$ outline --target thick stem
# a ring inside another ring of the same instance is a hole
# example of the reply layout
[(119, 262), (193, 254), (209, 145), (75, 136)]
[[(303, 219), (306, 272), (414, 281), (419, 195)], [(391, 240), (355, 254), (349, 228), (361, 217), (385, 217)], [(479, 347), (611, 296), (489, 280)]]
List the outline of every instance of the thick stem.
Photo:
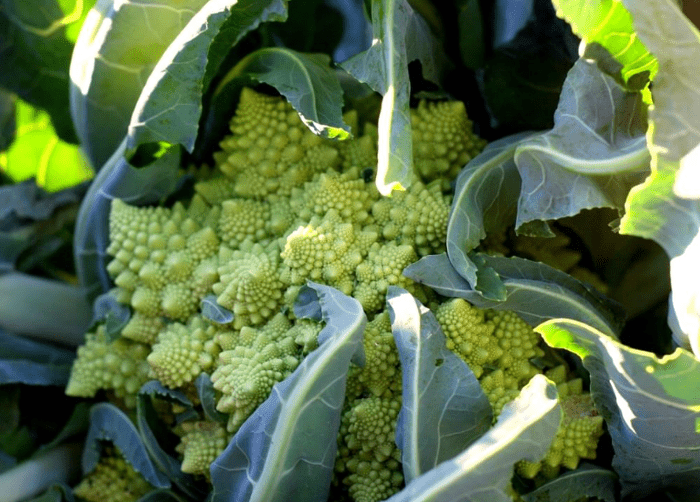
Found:
[(85, 297), (83, 290), (79, 287), (56, 281), (14, 272), (0, 276), (0, 329), (72, 346), (77, 346), (83, 343), (84, 334), (92, 321), (92, 309)]
[(54, 483), (61, 482), (69, 484), (80, 476), (80, 456), (82, 448), (81, 444), (64, 444), (40, 456), (23, 462), (0, 475), (0, 502), (17, 502), (38, 495)]

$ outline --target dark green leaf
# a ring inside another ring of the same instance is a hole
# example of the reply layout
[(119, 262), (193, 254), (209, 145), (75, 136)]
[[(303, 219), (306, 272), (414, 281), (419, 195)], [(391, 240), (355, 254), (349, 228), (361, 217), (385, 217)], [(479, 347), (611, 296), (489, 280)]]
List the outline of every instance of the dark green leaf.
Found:
[(0, 330), (0, 384), (21, 383), (31, 385), (52, 385), (63, 386), (67, 384), (75, 355), (72, 351), (61, 349), (25, 338), (11, 335)]
[(63, 141), (77, 142), (69, 111), (69, 67), (77, 31), (95, 1), (91, 0), (77, 1), (37, 0), (3, 0), (0, 10), (0, 86), (16, 94), (22, 99), (36, 107), (47, 110), (58, 135)]

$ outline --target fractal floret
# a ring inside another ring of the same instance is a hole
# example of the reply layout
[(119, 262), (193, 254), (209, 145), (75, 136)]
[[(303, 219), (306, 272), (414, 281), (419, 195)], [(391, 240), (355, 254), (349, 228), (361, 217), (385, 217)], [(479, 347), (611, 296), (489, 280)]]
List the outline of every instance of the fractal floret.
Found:
[(153, 488), (122, 456), (118, 451), (106, 451), (91, 473), (86, 476), (74, 489), (74, 494), (81, 499), (90, 502), (135, 502), (152, 490)]
[[(300, 290), (310, 281), (329, 286), (358, 301), (369, 320), (363, 333), (364, 366), (351, 364), (341, 413), (332, 486), (340, 500), (379, 502), (399, 491), (404, 484), (396, 430), (402, 399), (401, 369), (385, 299), (390, 286), (402, 287), (422, 303), (431, 305), (445, 334), (448, 348), (464, 360), (479, 380), (496, 414), (543, 368), (532, 363), (543, 356), (538, 337), (526, 323), (510, 312), (483, 311), (462, 300), (440, 300), (434, 292), (402, 275), (405, 268), (426, 255), (444, 252), (451, 197), (449, 186), (457, 171), (485, 145), (473, 134), (462, 104), (421, 102), (412, 115), (415, 151), (414, 181), (407, 190), (382, 199), (372, 180), (376, 166), (376, 130), (372, 124), (358, 124), (357, 113), (346, 114), (356, 137), (341, 143), (312, 134), (286, 100), (245, 88), (230, 126), (231, 135), (221, 141), (214, 170), (197, 175), (192, 200), (167, 207), (133, 207), (119, 200), (113, 201), (109, 222), (110, 236), (108, 272), (115, 283), (111, 296), (130, 308), (131, 316), (120, 332), (107, 335), (106, 327), (98, 324), (79, 351), (67, 389), (69, 395), (91, 397), (101, 391), (129, 413), (134, 413), (142, 386), (154, 378), (164, 391), (177, 393), (192, 404), (165, 419), (181, 439), (171, 453), (180, 456), (181, 470), (205, 482), (215, 478), (208, 469), (247, 420), (271, 394), (274, 386), (288, 378), (319, 345), (317, 338), (325, 322), (295, 317), (293, 305)], [(601, 429), (584, 394), (565, 379), (559, 380), (569, 414), (548, 456), (538, 466), (522, 464), (518, 469), (532, 477), (560, 467), (575, 468), (579, 458), (592, 458)], [(213, 403), (205, 404), (201, 392), (202, 374), (209, 383)]]

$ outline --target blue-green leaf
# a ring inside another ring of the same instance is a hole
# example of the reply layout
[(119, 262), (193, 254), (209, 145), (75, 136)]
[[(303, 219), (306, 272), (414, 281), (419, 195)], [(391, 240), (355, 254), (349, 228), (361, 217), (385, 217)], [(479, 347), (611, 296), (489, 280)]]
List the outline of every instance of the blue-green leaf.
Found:
[(346, 139), (350, 136), (350, 127), (343, 122), (342, 111), (343, 94), (338, 78), (330, 65), (331, 61), (330, 57), (324, 54), (307, 54), (280, 47), (270, 47), (257, 50), (243, 58), (223, 79), (214, 94), (226, 91), (225, 86), (233, 80), (243, 77), (273, 86), (279, 93), (285, 97), (299, 114), (305, 125), (316, 134), (329, 138)]
[(327, 286), (310, 283), (305, 288), (314, 291), (327, 324), (319, 335), (319, 347), (306, 357), (291, 376), (274, 386), (271, 395), (248, 419), (237, 432), (227, 448), (212, 465), (213, 502), (266, 502), (287, 501), (304, 502), (327, 500), (337, 448), (336, 441), (344, 399), (346, 379), (350, 361), (363, 353), (362, 340), (366, 318), (359, 302)]
[(408, 292), (390, 285), (387, 296), (388, 311), (391, 318), (392, 330), (401, 361), (402, 375), (402, 405), (397, 424), (396, 442), (402, 452), (402, 464), (405, 481), (409, 482), (443, 462), (452, 458), (464, 450), (490, 428), (493, 416), (491, 406), (474, 374), (464, 361), (446, 347), (446, 339), (434, 315)]
[(605, 502), (616, 502), (616, 484), (617, 476), (613, 471), (589, 464), (582, 464), (575, 470), (564, 473), (529, 493), (522, 495), (525, 502), (578, 502), (584, 498), (601, 500)]
[(513, 223), (516, 217), (517, 201), (520, 193), (521, 179), (513, 159), (516, 147), (534, 133), (520, 133), (492, 142), (478, 155), (468, 163), (458, 176), (447, 229), (447, 252), (451, 263), (461, 276), (477, 291), (481, 292), (486, 299), (503, 300), (506, 294), (504, 286), (492, 269), (479, 269), (469, 255), (488, 233), (500, 231)]
[(71, 113), (81, 145), (89, 158), (95, 171), (100, 169), (119, 146), (126, 133), (134, 107), (151, 72), (170, 44), (185, 27), (194, 14), (205, 4), (207, 0), (162, 0), (145, 2), (134, 0), (116, 1), (110, 0), (98, 0), (81, 29), (70, 64), (71, 83), (70, 94)]
[(559, 427), (562, 414), (554, 384), (541, 375), (536, 375), (515, 400), (504, 407), (495, 426), (467, 449), (454, 458), (441, 464), (407, 484), (406, 488), (386, 501), (389, 502), (418, 502), (439, 501), (462, 502), (511, 502), (512, 498), (508, 491), (513, 474), (514, 464), (522, 459), (537, 462), (545, 455)]
[(404, 270), (404, 275), (419, 283), (427, 285), (444, 296), (463, 298), (481, 308), (515, 311), (529, 324), (534, 326), (548, 319), (563, 317), (573, 318), (597, 327), (601, 330), (614, 336), (619, 335), (624, 319), (624, 312), (618, 304), (599, 293), (595, 289), (560, 271), (542, 263), (515, 257), (509, 258), (490, 256), (483, 254), (475, 255), (475, 259), (497, 272), (506, 289), (506, 299), (502, 301), (494, 301), (486, 299), (471, 287), (451, 265), (446, 254), (426, 256)]
[(144, 384), (139, 391), (137, 401), (137, 423), (139, 432), (144, 445), (157, 469), (165, 474), (169, 480), (194, 499), (203, 499), (207, 493), (198, 485), (194, 476), (181, 472), (181, 461), (166, 452), (161, 445), (169, 439), (171, 443), (177, 439), (171, 430), (159, 417), (152, 403), (152, 397), (162, 399), (179, 404), (189, 409), (194, 408), (191, 402), (181, 391), (166, 388), (158, 380), (153, 380)]
[(287, 15), (286, 0), (231, 0), (227, 1), (211, 0), (204, 4), (179, 33), (171, 45), (154, 67), (135, 105), (128, 129), (127, 149), (131, 153), (141, 144), (163, 142), (182, 145), (191, 153), (197, 136), (199, 120), (202, 113), (202, 97), (208, 88), (215, 73), (224, 59), (227, 52), (252, 30), (267, 21), (283, 21)]
[(378, 161), (376, 183), (381, 195), (390, 195), (394, 189), (403, 190), (409, 185), (413, 173), (411, 123), (409, 109), (410, 87), (408, 63), (416, 59), (420, 60), (426, 77), (435, 81), (439, 81), (439, 69), (436, 64), (441, 58), (440, 46), (427, 24), (413, 9), (406, 0), (372, 0), (373, 44), (369, 49), (347, 60), (341, 65), (345, 70), (383, 96), (378, 125)]
[(218, 304), (216, 295), (207, 295), (201, 302), (201, 312), (203, 317), (217, 324), (227, 324), (234, 320), (234, 313)]
[(170, 488), (170, 482), (165, 474), (157, 469), (152, 462), (136, 428), (126, 414), (110, 403), (104, 402), (93, 405), (90, 414), (90, 426), (83, 451), (82, 462), (83, 473), (88, 474), (94, 469), (99, 461), (101, 449), (98, 442), (105, 440), (113, 443), (128, 462), (152, 485), (159, 488)]
[(697, 474), (700, 468), (700, 362), (685, 350), (679, 348), (672, 354), (659, 359), (652, 353), (629, 348), (586, 324), (568, 319), (553, 319), (535, 328), (552, 347), (566, 349), (578, 355), (591, 376), (591, 391), (596, 407), (606, 421), (615, 452), (612, 465), (622, 484), (622, 496), (635, 499), (661, 489), (688, 486), (698, 487)]
[(75, 355), (73, 351), (62, 349), (35, 341), (25, 337), (11, 335), (0, 329), (0, 384), (20, 383), (30, 385), (50, 385), (63, 386), (67, 384)]
[(609, 76), (602, 73), (594, 63), (579, 59), (568, 73), (554, 117), (554, 129), (533, 137), (517, 145), (514, 159), (520, 173), (522, 184), (518, 205), (516, 229), (525, 223), (535, 220), (551, 220), (575, 215), (584, 209), (607, 207), (622, 209), (629, 189), (642, 181), (648, 172), (650, 156), (646, 147), (647, 107), (640, 92), (627, 92)]
[(209, 420), (224, 423), (228, 422), (228, 415), (217, 410), (216, 407), (216, 396), (210, 376), (206, 373), (201, 373), (195, 381), (195, 387), (205, 415)]

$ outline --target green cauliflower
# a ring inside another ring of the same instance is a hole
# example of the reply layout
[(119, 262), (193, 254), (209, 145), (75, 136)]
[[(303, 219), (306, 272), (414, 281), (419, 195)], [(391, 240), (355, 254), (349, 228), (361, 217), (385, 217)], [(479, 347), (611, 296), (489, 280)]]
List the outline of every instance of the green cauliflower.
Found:
[[(376, 168), (376, 126), (359, 123), (356, 113), (345, 114), (356, 136), (341, 143), (312, 134), (286, 100), (244, 88), (230, 127), (232, 134), (221, 141), (213, 169), (205, 168), (197, 174), (192, 200), (169, 207), (135, 207), (114, 199), (109, 220), (110, 239), (108, 273), (114, 281), (113, 297), (131, 309), (131, 318), (113, 340), (101, 325), (86, 335), (85, 345), (79, 349), (66, 393), (89, 398), (101, 391), (127, 411), (133, 412), (139, 387), (153, 377), (166, 387), (182, 391), (199, 407), (194, 381), (202, 373), (210, 374), (218, 412), (224, 414), (225, 425), (204, 419), (200, 411), (172, 429), (180, 435), (179, 453), (182, 471), (207, 477), (210, 465), (245, 421), (270, 395), (272, 387), (290, 375), (316, 346), (323, 322), (296, 319), (291, 308), (301, 287), (309, 280), (332, 286), (359, 301), (370, 318), (364, 336), (366, 366), (350, 368), (342, 414), (334, 476), (334, 491), (357, 502), (380, 502), (403, 487), (400, 453), (395, 443), (396, 423), (401, 404), (401, 370), (385, 304), (386, 289), (393, 284), (406, 289), (425, 304), (436, 301), (437, 295), (403, 276), (402, 271), (419, 257), (444, 251), (451, 197), (449, 187), (457, 171), (485, 145), (473, 134), (462, 104), (421, 102), (412, 114), (416, 171), (409, 189), (382, 199), (370, 178)], [(447, 336), (447, 345), (471, 366), (497, 413), (541, 369), (532, 362), (543, 356), (535, 333), (513, 313), (480, 311), (463, 300), (447, 300), (433, 309)], [(539, 466), (520, 465), (520, 472), (542, 477), (560, 466), (572, 468), (580, 458), (592, 458), (601, 427), (584, 394), (562, 379), (560, 387), (570, 386), (570, 419), (549, 456)], [(219, 308), (233, 316), (225, 320), (208, 320), (201, 305), (214, 299)]]

